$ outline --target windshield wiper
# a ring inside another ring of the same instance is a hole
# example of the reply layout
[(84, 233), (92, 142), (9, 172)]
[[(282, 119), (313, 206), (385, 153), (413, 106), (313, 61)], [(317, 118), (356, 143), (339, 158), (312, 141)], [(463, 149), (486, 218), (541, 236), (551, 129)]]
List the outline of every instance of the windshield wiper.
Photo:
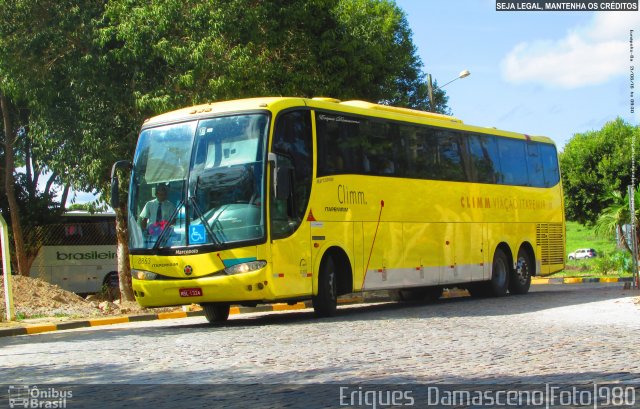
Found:
[[(197, 214), (199, 220), (201, 220), (202, 225), (203, 225), (215, 244), (221, 244), (220, 240), (217, 237), (212, 230), (199, 207), (197, 204), (195, 196), (191, 196), (190, 198), (193, 206), (193, 208)], [(197, 188), (197, 183), (196, 186)]]
[(171, 230), (171, 226), (178, 214), (181, 207), (184, 206), (184, 200), (180, 200), (177, 205), (160, 234), (153, 247), (153, 249), (157, 249), (161, 244), (164, 245), (164, 242), (168, 239), (169, 235), (167, 232)]

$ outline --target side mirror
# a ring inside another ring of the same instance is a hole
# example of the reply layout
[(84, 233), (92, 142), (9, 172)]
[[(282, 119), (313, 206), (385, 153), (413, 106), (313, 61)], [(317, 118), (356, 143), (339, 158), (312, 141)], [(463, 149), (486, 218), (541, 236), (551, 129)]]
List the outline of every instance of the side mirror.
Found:
[(272, 152), (268, 154), (268, 161), (273, 164), (273, 173), (272, 171), (274, 197), (278, 200), (287, 200), (290, 194), (290, 168), (287, 166), (279, 166), (278, 155)]
[(119, 193), (119, 181), (118, 177), (114, 175), (111, 179), (111, 186), (110, 193), (111, 191), (110, 205), (114, 210), (118, 208), (120, 206)]
[(119, 193), (119, 180), (116, 173), (117, 169), (122, 168), (132, 169), (132, 162), (125, 160), (121, 160), (114, 163), (112, 167), (111, 174), (111, 198), (110, 203), (111, 207), (115, 210), (120, 206)]
[(277, 200), (282, 200), (286, 201), (289, 197), (291, 192), (291, 168), (283, 166), (282, 167), (278, 167), (275, 173), (277, 174), (278, 186), (275, 192), (275, 196)]

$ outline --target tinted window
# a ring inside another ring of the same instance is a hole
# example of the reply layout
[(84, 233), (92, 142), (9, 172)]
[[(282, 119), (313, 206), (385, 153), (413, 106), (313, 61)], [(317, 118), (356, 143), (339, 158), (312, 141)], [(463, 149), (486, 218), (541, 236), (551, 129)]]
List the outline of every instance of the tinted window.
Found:
[(396, 159), (396, 148), (399, 142), (398, 138), (391, 135), (390, 125), (383, 122), (369, 120), (361, 121), (361, 139), (363, 147), (362, 158), (366, 173), (377, 175), (397, 175), (396, 170), (400, 165)]
[(464, 181), (468, 180), (465, 173), (463, 162), (463, 148), (458, 134), (454, 132), (440, 129), (437, 133), (438, 137), (438, 160), (439, 162), (437, 179), (443, 180), (460, 181)]
[(527, 167), (525, 147), (524, 141), (514, 139), (502, 138), (499, 142), (499, 152), (501, 167), (501, 171), (504, 184), (513, 185), (527, 185), (528, 183)]
[(414, 177), (428, 179), (436, 179), (438, 174), (438, 142), (436, 134), (433, 129), (426, 128), (424, 129), (418, 129), (416, 133), (416, 147), (417, 155), (415, 165), (415, 173)]
[(558, 183), (559, 175), (555, 147), (549, 145), (490, 135), (474, 134), (435, 127), (395, 123), (372, 118), (348, 117), (338, 114), (317, 112), (318, 176), (351, 173), (356, 174), (389, 175), (412, 178), (457, 181), (472, 181), (482, 183), (496, 183), (509, 185), (552, 186)]
[(471, 135), (468, 140), (471, 165), (475, 173), (474, 180), (481, 183), (497, 183), (499, 180), (499, 172), (500, 166), (495, 138), (487, 135)]
[(365, 139), (365, 133), (361, 134), (361, 119), (349, 118), (332, 114), (318, 113), (316, 117), (318, 160), (318, 177), (335, 174), (354, 173), (365, 173), (369, 171), (368, 164), (364, 162), (363, 149), (366, 143)]
[(543, 167), (542, 160), (539, 151), (540, 144), (534, 143), (526, 143), (527, 151), (527, 162), (529, 181), (529, 186), (540, 187), (546, 186), (545, 185)]
[(545, 186), (548, 187), (555, 186), (559, 182), (560, 178), (558, 164), (558, 160), (556, 150), (553, 145), (543, 144), (539, 144), (539, 150), (543, 166), (544, 177), (545, 181)]

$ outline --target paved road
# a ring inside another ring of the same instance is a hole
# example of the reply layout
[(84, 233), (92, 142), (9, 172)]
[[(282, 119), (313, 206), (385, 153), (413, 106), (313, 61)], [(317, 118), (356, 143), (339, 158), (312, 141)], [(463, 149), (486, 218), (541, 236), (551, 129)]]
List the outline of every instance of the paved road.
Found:
[[(385, 303), (342, 307), (337, 318), (315, 319), (311, 311), (234, 315), (224, 328), (209, 327), (203, 317), (127, 324), (16, 337), (0, 338), (0, 384), (257, 384), (402, 384), (407, 383), (452, 384), (488, 383), (497, 384), (578, 384), (623, 382), (640, 384), (640, 306), (632, 302), (639, 293), (621, 289), (621, 285), (540, 285), (526, 296), (511, 296), (500, 299), (452, 299), (424, 305)], [(191, 392), (197, 396), (201, 388)]]

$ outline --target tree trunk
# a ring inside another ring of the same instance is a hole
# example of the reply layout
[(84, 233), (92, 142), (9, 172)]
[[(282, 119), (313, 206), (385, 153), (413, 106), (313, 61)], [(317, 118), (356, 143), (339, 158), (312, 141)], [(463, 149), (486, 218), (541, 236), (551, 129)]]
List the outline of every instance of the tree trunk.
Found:
[(60, 206), (58, 210), (58, 214), (61, 215), (65, 212), (66, 208), (66, 204), (68, 196), (70, 190), (70, 186), (67, 182), (64, 187), (62, 195), (61, 194)]
[(15, 170), (14, 151), (14, 146), (16, 135), (14, 131), (11, 119), (11, 108), (10, 103), (6, 96), (0, 92), (0, 107), (3, 116), (5, 140), (5, 184), (6, 194), (10, 210), (10, 215), (15, 248), (15, 252), (17, 263), (17, 269), (19, 274), (25, 276), (29, 276), (28, 264), (26, 255), (24, 249), (23, 231), (20, 222), (20, 213), (15, 194), (15, 183), (14, 174)]
[(119, 283), (121, 298), (124, 301), (135, 301), (133, 293), (129, 258), (128, 239), (127, 212), (126, 203), (123, 201), (118, 209), (114, 209), (116, 213), (117, 254), (118, 271), (119, 279)]
[(619, 224), (615, 227), (617, 227), (618, 240), (618, 246), (623, 249), (627, 251), (631, 254), (633, 253), (630, 247), (630, 243), (627, 243), (626, 236), (623, 230), (622, 225)]

